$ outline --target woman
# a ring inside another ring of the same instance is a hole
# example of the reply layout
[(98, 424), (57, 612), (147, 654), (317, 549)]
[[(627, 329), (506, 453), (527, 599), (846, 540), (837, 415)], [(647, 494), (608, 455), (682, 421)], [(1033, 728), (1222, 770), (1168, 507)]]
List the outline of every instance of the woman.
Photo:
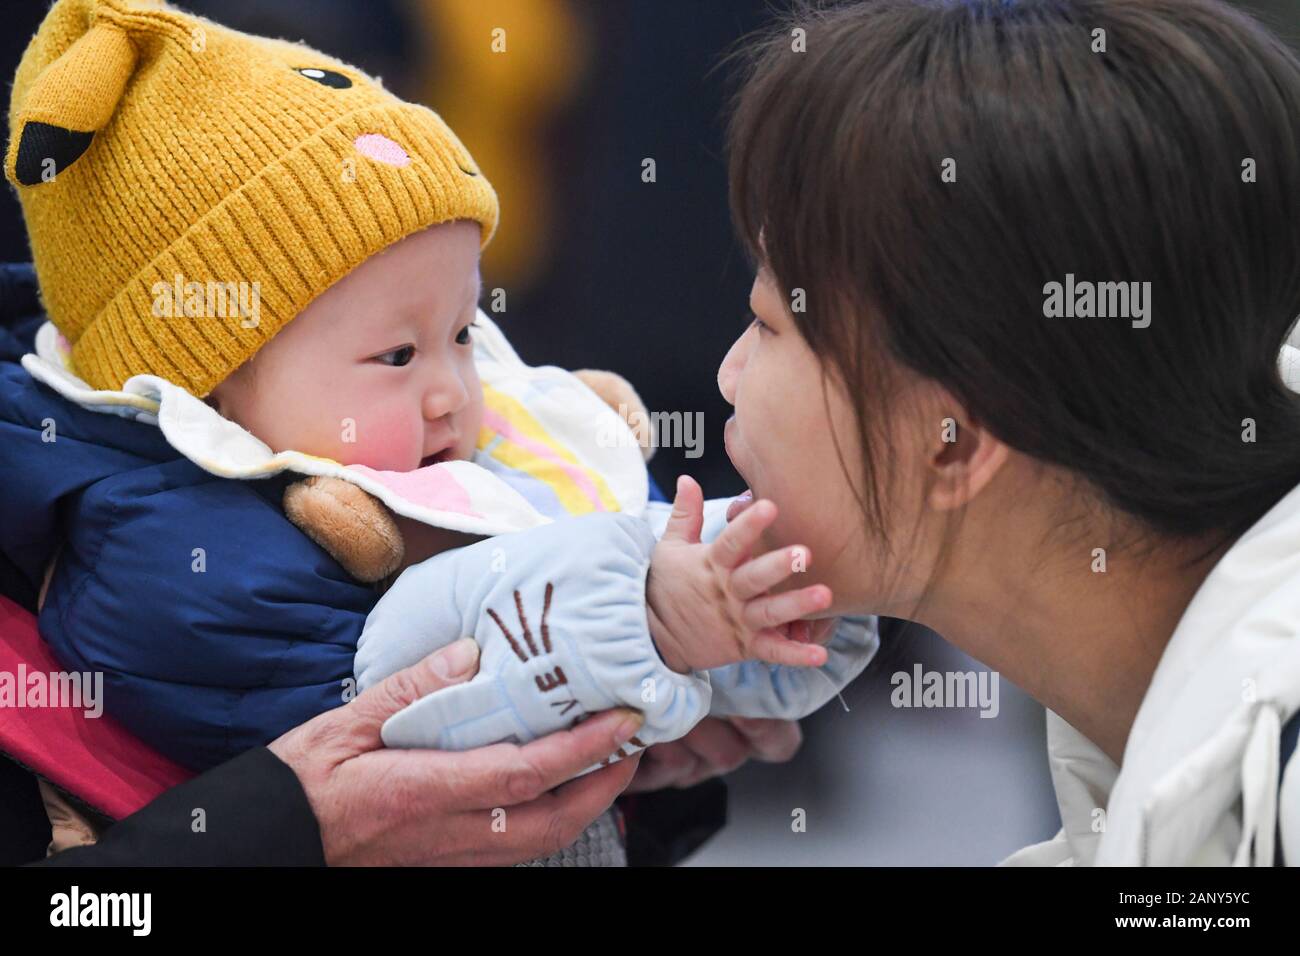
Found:
[(1287, 858), (1300, 860), (1300, 770), (1279, 782), (1284, 727), (1300, 704), (1300, 402), (1279, 373), (1279, 354), (1300, 310), (1300, 63), (1277, 39), (1216, 0), (874, 0), (795, 21), (756, 46), (729, 133), (733, 215), (759, 267), (750, 302), (755, 318), (722, 362), (719, 385), (736, 413), (725, 429), (728, 453), (756, 496), (774, 499), (781, 511), (767, 544), (807, 542), (816, 558), (808, 573), (834, 590), (833, 613), (877, 613), (919, 620), (1018, 684), (1049, 708), (1049, 749), (1064, 828), (1055, 840), (1016, 853), (1014, 863), (1274, 864), (1278, 823)]

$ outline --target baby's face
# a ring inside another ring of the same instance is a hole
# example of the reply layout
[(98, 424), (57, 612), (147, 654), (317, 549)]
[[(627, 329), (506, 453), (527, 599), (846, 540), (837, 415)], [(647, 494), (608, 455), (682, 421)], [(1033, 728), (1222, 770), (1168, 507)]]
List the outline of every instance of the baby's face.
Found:
[(472, 458), (483, 414), (483, 394), (474, 363), (469, 328), (475, 318), (480, 288), (479, 270), (480, 230), (478, 223), (453, 221), (411, 235), (370, 258), (314, 300), (249, 361), (212, 391), (209, 403), (278, 452), (289, 449), (382, 470), (407, 471), (445, 460)]

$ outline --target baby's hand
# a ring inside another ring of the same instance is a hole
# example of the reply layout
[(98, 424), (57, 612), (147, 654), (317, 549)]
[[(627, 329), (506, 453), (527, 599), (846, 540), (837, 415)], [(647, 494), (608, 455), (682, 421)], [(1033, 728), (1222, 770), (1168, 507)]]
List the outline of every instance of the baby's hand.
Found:
[(673, 512), (663, 536), (654, 550), (645, 589), (651, 635), (665, 663), (675, 671), (702, 670), (752, 658), (775, 664), (819, 667), (827, 662), (827, 651), (792, 628), (793, 623), (828, 607), (833, 597), (827, 585), (816, 585), (775, 594), (767, 593), (810, 561), (809, 549), (802, 546), (784, 547), (750, 558), (763, 532), (777, 516), (776, 504), (767, 500), (757, 501), (732, 520), (712, 543), (700, 543), (703, 514), (703, 493), (693, 478), (680, 477)]

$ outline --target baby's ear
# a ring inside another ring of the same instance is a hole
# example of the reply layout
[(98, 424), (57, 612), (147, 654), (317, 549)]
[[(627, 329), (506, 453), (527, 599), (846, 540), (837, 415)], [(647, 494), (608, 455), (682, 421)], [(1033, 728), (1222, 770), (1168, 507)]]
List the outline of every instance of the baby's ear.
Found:
[(97, 131), (106, 127), (136, 66), (137, 54), (132, 42), (120, 27), (100, 20), (39, 74), (15, 112), (5, 162), (6, 177), (17, 186), (33, 186), (51, 182), (87, 151)]

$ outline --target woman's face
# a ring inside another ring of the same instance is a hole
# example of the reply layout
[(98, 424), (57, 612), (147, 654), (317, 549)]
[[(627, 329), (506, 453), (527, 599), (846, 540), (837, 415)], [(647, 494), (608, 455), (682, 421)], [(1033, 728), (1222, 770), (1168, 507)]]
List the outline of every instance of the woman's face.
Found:
[[(877, 613), (906, 598), (912, 589), (900, 577), (898, 561), (886, 562), (879, 541), (868, 540), (862, 511), (846, 473), (846, 467), (861, 488), (861, 450), (851, 405), (837, 376), (831, 375), (801, 336), (784, 299), (765, 268), (757, 274), (749, 302), (756, 319), (730, 348), (719, 370), (720, 391), (736, 410), (724, 429), (726, 449), (733, 464), (757, 498), (768, 498), (778, 505), (778, 516), (766, 535), (765, 547), (805, 544), (812, 552), (808, 573), (791, 579), (791, 588), (822, 582), (831, 587), (835, 600), (827, 615), (846, 613)], [(915, 526), (919, 501), (910, 509), (902, 502), (885, 504), (891, 531)], [(915, 459), (920, 447), (893, 428), (895, 451), (902, 451), (900, 465)], [(903, 466), (893, 487), (915, 487)], [(895, 407), (909, 408), (909, 402), (898, 402)], [(903, 555), (912, 554), (904, 542)]]

